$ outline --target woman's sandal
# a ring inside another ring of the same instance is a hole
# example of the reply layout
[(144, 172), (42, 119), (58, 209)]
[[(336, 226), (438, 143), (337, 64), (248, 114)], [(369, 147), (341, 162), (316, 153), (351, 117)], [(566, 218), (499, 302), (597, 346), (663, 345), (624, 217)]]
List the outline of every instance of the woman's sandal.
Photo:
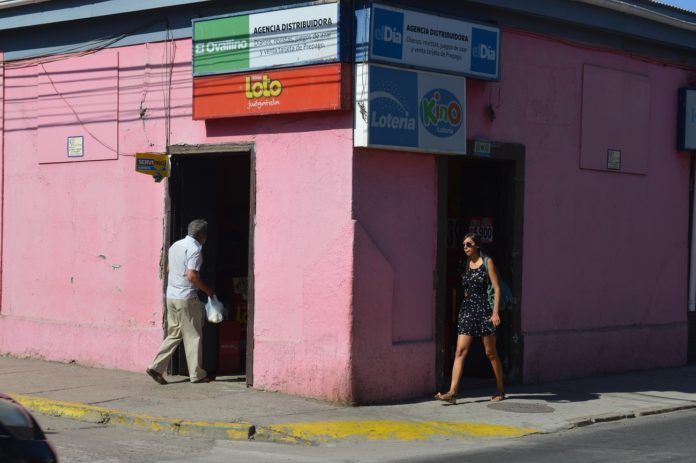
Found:
[(456, 394), (450, 393), (450, 392), (443, 394), (438, 392), (434, 397), (437, 400), (444, 401), (449, 403), (453, 405), (456, 405)]
[(492, 395), (491, 401), (497, 402), (502, 401), (506, 399), (505, 393), (499, 392), (500, 393), (496, 393), (493, 397)]

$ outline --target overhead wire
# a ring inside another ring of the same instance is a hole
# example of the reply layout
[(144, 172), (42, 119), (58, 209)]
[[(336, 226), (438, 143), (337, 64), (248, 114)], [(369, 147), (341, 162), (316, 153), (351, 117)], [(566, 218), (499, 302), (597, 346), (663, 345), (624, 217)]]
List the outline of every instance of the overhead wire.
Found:
[(164, 49), (163, 70), (163, 81), (166, 85), (163, 85), (163, 98), (165, 117), (165, 148), (169, 148), (171, 135), (171, 97), (173, 76), (176, 50), (176, 46), (171, 28), (168, 20), (165, 21), (166, 28), (166, 32)]
[(51, 85), (55, 92), (68, 107), (84, 130), (96, 141), (103, 146), (108, 150), (113, 152), (119, 154), (117, 149), (109, 145), (103, 141), (89, 129), (88, 125), (82, 120), (78, 113), (73, 106), (68, 100), (58, 89), (49, 72), (45, 68), (43, 62), (40, 65), (44, 72), (44, 74), (48, 79)]
[(50, 55), (42, 54), (34, 57), (5, 61), (5, 70), (20, 69), (48, 63), (58, 61), (84, 56), (96, 53), (107, 48), (124, 39), (163, 22), (167, 25), (167, 32), (171, 35), (168, 18), (159, 19), (148, 24), (136, 27), (116, 35), (99, 38), (92, 41), (96, 45), (89, 48), (85, 48), (84, 44), (80, 44), (53, 51)]
[[(120, 156), (126, 156), (133, 157), (134, 155), (120, 153), (118, 149), (105, 142), (89, 129), (89, 125), (80, 117), (79, 113), (66, 97), (60, 92), (50, 73), (46, 68), (45, 64), (88, 56), (108, 48), (125, 38), (164, 22), (166, 29), (163, 56), (163, 72), (162, 79), (163, 103), (165, 115), (165, 134), (166, 146), (170, 145), (171, 127), (171, 96), (176, 46), (174, 40), (174, 35), (168, 19), (164, 18), (132, 29), (124, 33), (97, 40), (98, 44), (88, 49), (84, 49), (84, 45), (79, 45), (61, 50), (58, 54), (40, 56), (14, 61), (7, 61), (3, 63), (5, 71), (36, 67), (40, 67), (48, 80), (55, 93), (66, 105), (82, 128), (98, 143), (108, 150)], [(79, 49), (81, 51), (71, 52)]]

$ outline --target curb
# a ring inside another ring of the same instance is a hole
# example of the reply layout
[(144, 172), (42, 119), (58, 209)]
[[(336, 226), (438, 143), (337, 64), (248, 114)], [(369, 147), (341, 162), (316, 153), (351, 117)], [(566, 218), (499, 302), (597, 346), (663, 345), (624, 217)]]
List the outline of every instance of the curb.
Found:
[(685, 404), (639, 409), (630, 412), (616, 413), (610, 413), (584, 417), (576, 419), (570, 422), (572, 428), (579, 427), (583, 427), (596, 424), (634, 418), (668, 413), (696, 408), (696, 403), (689, 403)]
[[(546, 434), (555, 432), (521, 427), (468, 422), (450, 422), (403, 420), (373, 420), (290, 422), (258, 427), (249, 422), (215, 422), (193, 421), (127, 412), (121, 410), (18, 394), (7, 393), (32, 412), (93, 423), (118, 425), (146, 431), (165, 433), (189, 437), (199, 437), (221, 440), (256, 440), (288, 444), (313, 445), (350, 440), (385, 441), (425, 441), (432, 439), (505, 438), (521, 437), (533, 434)], [(639, 409), (629, 412), (611, 413), (588, 416), (570, 420), (566, 429), (572, 429), (602, 423), (680, 411), (696, 408), (696, 402)]]
[(256, 438), (267, 441), (313, 445), (349, 440), (388, 441), (426, 441), (432, 439), (503, 438), (513, 438), (542, 433), (540, 430), (513, 426), (468, 422), (450, 422), (407, 420), (352, 420), (350, 421), (326, 421), (281, 423), (257, 428)]
[(119, 410), (82, 404), (10, 393), (8, 394), (28, 409), (36, 413), (94, 423), (119, 425), (136, 429), (173, 434), (190, 437), (202, 437), (226, 440), (249, 440), (255, 433), (255, 427), (252, 423), (238, 422), (206, 422), (192, 421), (125, 412)]
[(120, 410), (83, 404), (10, 393), (10, 395), (32, 412), (93, 423), (123, 426), (146, 431), (165, 433), (189, 437), (200, 437), (223, 440), (256, 440), (288, 444), (313, 445), (351, 439), (375, 441), (423, 441), (434, 438), (502, 438), (519, 437), (542, 432), (536, 429), (480, 423), (423, 421), (369, 420), (301, 422), (282, 423), (261, 427), (245, 422), (213, 422), (191, 421), (126, 412)]

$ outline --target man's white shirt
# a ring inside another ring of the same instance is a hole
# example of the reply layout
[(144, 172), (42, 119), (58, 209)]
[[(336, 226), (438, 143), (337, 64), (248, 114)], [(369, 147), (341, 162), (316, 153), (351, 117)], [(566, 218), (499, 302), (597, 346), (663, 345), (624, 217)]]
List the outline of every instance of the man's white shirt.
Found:
[(197, 240), (190, 236), (186, 237), (176, 242), (169, 248), (168, 257), (169, 266), (168, 281), (166, 297), (170, 299), (187, 299), (197, 297), (196, 289), (186, 276), (186, 269), (200, 271), (202, 263), (202, 246)]

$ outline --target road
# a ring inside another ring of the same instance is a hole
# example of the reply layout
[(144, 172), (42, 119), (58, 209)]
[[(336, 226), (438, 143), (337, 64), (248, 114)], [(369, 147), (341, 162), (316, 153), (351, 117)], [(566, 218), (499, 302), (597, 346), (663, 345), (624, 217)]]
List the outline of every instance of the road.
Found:
[[(517, 463), (606, 463), (651, 463), (662, 462), (679, 463), (694, 462), (696, 457), (696, 409), (683, 412), (652, 416), (602, 424), (551, 435), (535, 436), (519, 440), (513, 445), (482, 451), (467, 452), (465, 461), (468, 463), (513, 461)], [(409, 463), (462, 463), (462, 455), (454, 456), (445, 456), (402, 460)]]
[(601, 424), (550, 435), (539, 435), (513, 439), (479, 439), (443, 441), (427, 443), (344, 442), (314, 447), (258, 442), (213, 441), (131, 430), (126, 428), (91, 424), (65, 419), (37, 415), (38, 419), (57, 448), (61, 463), (84, 463), (197, 462), (216, 463), (242, 461), (249, 463), (302, 462), (400, 462), (416, 463), (485, 462), (546, 463), (577, 463), (610, 462), (615, 463), (693, 462), (696, 454), (696, 441), (693, 431), (696, 427), (696, 410), (687, 411)]

